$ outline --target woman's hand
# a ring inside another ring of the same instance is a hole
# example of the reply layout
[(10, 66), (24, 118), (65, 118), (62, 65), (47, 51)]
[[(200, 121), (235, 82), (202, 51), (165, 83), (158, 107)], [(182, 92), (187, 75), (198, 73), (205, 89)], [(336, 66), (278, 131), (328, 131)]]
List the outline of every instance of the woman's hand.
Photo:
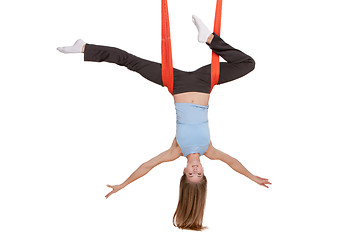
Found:
[(265, 187), (267, 188), (269, 187), (265, 184), (273, 184), (269, 182), (268, 179), (259, 177), (258, 176), (254, 176), (252, 180), (259, 184), (260, 185)]
[(116, 185), (110, 186), (112, 185), (107, 185), (107, 187), (114, 189), (105, 196), (106, 198), (106, 199), (111, 195), (117, 192), (123, 188), (123, 187), (120, 186), (122, 185)]

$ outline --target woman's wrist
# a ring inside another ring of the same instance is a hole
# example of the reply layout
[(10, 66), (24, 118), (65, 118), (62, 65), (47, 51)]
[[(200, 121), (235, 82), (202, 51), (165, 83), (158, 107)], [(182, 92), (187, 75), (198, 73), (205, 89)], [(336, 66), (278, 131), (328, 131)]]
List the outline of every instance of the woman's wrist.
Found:
[(255, 177), (252, 173), (248, 172), (245, 174), (243, 175), (245, 176), (250, 179), (250, 180), (255, 181)]

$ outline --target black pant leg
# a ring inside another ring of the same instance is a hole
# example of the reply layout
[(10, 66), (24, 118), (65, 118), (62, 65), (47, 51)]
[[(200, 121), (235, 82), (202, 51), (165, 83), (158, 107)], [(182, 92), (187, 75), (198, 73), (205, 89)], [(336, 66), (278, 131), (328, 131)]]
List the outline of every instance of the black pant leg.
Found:
[[(210, 44), (207, 43), (212, 50), (228, 62), (220, 62), (220, 74), (218, 84), (225, 83), (239, 78), (244, 76), (250, 72), (255, 69), (255, 63), (254, 59), (241, 51), (232, 47), (224, 41), (217, 35), (214, 32), (214, 38)], [(210, 65), (204, 67), (207, 69), (211, 69)]]
[(123, 50), (117, 48), (97, 45), (90, 44), (86, 44), (84, 52), (84, 61), (103, 62), (103, 61), (111, 63), (114, 63), (118, 65), (127, 67), (130, 70), (134, 71), (138, 73), (150, 81), (159, 85), (163, 86), (161, 68), (161, 64), (143, 59), (129, 53)]

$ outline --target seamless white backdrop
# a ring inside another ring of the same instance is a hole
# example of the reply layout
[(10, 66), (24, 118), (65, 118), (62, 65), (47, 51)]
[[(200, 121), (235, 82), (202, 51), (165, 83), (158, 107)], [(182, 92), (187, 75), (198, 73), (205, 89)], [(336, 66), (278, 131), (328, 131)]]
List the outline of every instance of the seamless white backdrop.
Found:
[[(239, 159), (253, 174), (268, 178), (273, 184), (269, 189), (259, 186), (245, 177), (234, 172), (225, 164), (202, 157), (208, 182), (208, 194), (204, 223), (209, 229), (203, 232), (182, 231), (172, 226), (171, 220), (177, 204), (179, 180), (187, 159), (182, 157), (174, 162), (162, 164), (143, 177), (108, 199), (103, 198), (110, 190), (105, 184), (120, 184), (141, 164), (169, 147), (175, 134), (175, 111), (172, 98), (167, 90), (149, 82), (137, 74), (112, 64), (83, 62), (83, 54), (60, 54), (55, 47), (70, 45), (80, 38), (89, 43), (115, 46), (147, 59), (160, 62), (160, 1), (110, 1), (50, 1), (34, 0), (30, 1), (7, 1), (0, 4), (1, 35), (0, 82), (0, 173), (1, 195), (0, 201), (1, 239), (142, 239), (146, 238), (169, 239), (197, 238), (202, 239), (216, 239), (223, 237), (234, 239), (359, 239), (359, 190), (358, 183), (360, 134), (359, 93), (359, 17), (355, 1), (284, 1), (245, 1), (225, 0), (223, 4), (222, 36), (228, 43), (252, 56), (256, 62), (256, 70), (236, 81), (215, 87), (210, 100), (209, 120), (213, 145)], [(195, 13), (212, 29), (216, 0), (169, 1), (174, 67), (190, 71), (209, 63), (211, 54), (207, 46), (196, 41), (197, 33), (190, 16)]]

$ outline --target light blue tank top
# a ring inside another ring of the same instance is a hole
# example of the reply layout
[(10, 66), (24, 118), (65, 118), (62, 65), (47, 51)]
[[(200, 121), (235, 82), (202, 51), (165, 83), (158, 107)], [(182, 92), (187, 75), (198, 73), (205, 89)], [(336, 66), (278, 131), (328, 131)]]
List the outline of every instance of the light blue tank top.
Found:
[(210, 144), (210, 134), (208, 122), (208, 111), (209, 105), (205, 106), (189, 103), (175, 103), (176, 113), (177, 118), (176, 131), (176, 139), (182, 151), (184, 157), (191, 153), (200, 153), (200, 156), (204, 154)]

